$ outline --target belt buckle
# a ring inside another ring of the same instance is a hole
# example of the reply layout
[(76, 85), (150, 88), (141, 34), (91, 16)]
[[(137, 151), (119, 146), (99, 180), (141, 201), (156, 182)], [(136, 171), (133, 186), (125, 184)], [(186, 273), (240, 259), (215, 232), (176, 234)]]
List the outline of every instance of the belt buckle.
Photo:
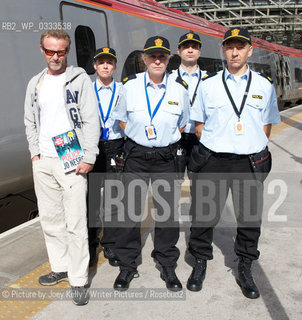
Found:
[(240, 160), (244, 158), (244, 156), (243, 155), (235, 154), (233, 156), (232, 154), (232, 159), (236, 160)]

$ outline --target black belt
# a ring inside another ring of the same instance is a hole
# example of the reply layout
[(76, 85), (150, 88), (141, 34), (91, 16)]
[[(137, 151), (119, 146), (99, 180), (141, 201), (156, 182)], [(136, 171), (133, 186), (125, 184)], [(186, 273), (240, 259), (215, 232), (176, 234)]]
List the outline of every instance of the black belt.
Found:
[(99, 143), (99, 148), (105, 149), (106, 150), (121, 146), (123, 144), (124, 138), (118, 138), (120, 139), (106, 140), (100, 140)]
[(124, 140), (124, 138), (120, 138), (116, 139), (108, 140), (103, 140), (103, 139), (99, 141), (100, 143), (105, 145), (108, 144), (116, 143), (120, 142)]
[(171, 160), (174, 159), (174, 155), (177, 148), (179, 144), (179, 142), (177, 142), (168, 146), (164, 147), (146, 147), (138, 144), (132, 140), (128, 138), (126, 142), (126, 144), (130, 145), (129, 151), (130, 150), (128, 157), (131, 158), (138, 157), (142, 157), (146, 160), (159, 159)]
[(188, 141), (194, 141), (198, 140), (196, 135), (194, 134), (196, 133), (187, 133), (183, 132), (181, 135), (183, 140)]
[(204, 149), (211, 153), (211, 157), (212, 156), (219, 159), (226, 159), (235, 160), (244, 159), (248, 158), (249, 155), (242, 155), (231, 153), (225, 153), (215, 152), (209, 149), (203, 145), (201, 144)]

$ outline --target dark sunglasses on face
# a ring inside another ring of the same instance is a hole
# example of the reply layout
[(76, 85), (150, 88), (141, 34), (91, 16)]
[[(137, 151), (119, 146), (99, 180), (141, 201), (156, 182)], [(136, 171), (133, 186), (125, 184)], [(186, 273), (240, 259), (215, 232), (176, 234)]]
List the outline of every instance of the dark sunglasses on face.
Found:
[(57, 57), (61, 57), (67, 54), (68, 50), (68, 48), (67, 48), (64, 50), (55, 51), (53, 50), (47, 49), (44, 47), (42, 47), (43, 50), (47, 56), (54, 56), (56, 54), (59, 56)]

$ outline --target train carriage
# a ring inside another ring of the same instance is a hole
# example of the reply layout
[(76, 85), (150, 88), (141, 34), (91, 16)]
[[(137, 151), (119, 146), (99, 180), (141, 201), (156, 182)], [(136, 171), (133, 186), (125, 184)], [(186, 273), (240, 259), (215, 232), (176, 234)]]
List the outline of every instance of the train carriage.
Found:
[[(45, 64), (39, 50), (39, 38), (42, 31), (51, 28), (63, 28), (71, 34), (72, 44), (67, 63), (85, 68), (91, 79), (95, 78), (94, 70), (92, 66), (92, 58), (96, 48), (106, 46), (116, 48), (118, 58), (117, 80), (137, 72), (144, 71), (144, 66), (141, 59), (141, 50), (146, 39), (152, 35), (158, 34), (170, 39), (172, 57), (168, 66), (170, 70), (177, 68), (180, 61), (176, 55), (179, 36), (188, 30), (192, 30), (200, 35), (202, 43), (202, 53), (199, 62), (201, 68), (210, 72), (219, 70), (225, 65), (219, 47), (226, 28), (198, 17), (187, 14), (174, 9), (170, 9), (150, 0), (93, 0), (89, 1), (79, 0), (62, 1), (56, 0), (34, 0), (24, 1), (12, 0), (8, 1), (0, 0), (0, 33), (1, 54), (0, 65), (1, 69), (0, 82), (1, 107), (0, 128), (0, 198), (32, 188), (31, 163), (24, 131), (23, 116), (23, 108), (26, 86), (30, 78), (44, 68)], [(280, 105), (301, 101), (302, 97), (302, 51), (270, 43), (253, 37), (254, 53), (250, 61), (251, 68), (273, 78)]]

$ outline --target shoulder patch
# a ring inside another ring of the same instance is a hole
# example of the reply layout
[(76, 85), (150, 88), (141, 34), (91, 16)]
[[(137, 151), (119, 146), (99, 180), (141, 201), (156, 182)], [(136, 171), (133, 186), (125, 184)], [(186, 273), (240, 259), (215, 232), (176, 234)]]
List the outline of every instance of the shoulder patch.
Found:
[(216, 75), (218, 73), (216, 72), (212, 72), (214, 73), (209, 73), (203, 77), (202, 76), (202, 81), (203, 81), (212, 77)]
[(271, 83), (273, 83), (273, 80), (269, 77), (262, 73), (260, 73), (258, 74), (265, 78)]
[(129, 76), (122, 79), (122, 84), (124, 84), (128, 82), (128, 81), (136, 78), (137, 77), (136, 74), (133, 74)]
[(188, 89), (188, 85), (185, 81), (181, 79), (182, 78), (178, 76), (175, 81), (178, 83), (179, 83), (186, 89)]

